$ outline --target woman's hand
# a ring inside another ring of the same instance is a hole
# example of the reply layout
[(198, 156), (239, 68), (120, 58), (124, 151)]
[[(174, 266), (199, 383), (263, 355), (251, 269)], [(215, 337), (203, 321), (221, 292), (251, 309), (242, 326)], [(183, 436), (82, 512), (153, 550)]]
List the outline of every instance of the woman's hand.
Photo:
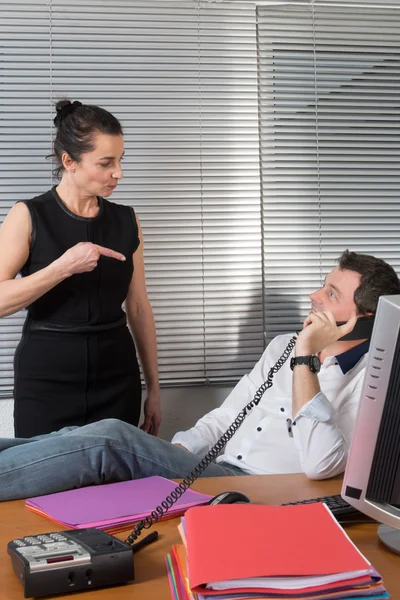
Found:
[(144, 405), (144, 421), (139, 428), (152, 435), (157, 436), (159, 428), (161, 421), (161, 413), (160, 400), (159, 393), (153, 392), (149, 392), (145, 400)]
[(65, 278), (66, 278), (72, 275), (91, 271), (95, 269), (101, 256), (104, 256), (116, 259), (116, 260), (125, 261), (126, 259), (124, 255), (111, 249), (94, 244), (90, 242), (80, 242), (66, 251), (55, 263), (62, 272)]

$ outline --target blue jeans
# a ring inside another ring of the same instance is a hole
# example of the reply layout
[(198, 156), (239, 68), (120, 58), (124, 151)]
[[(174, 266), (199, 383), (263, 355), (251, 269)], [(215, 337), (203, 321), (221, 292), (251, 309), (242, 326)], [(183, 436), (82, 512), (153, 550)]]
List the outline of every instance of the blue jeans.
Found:
[[(151, 436), (134, 426), (115, 419), (107, 419), (81, 427), (68, 427), (50, 434), (29, 438), (0, 438), (0, 501), (37, 496), (90, 485), (123, 481), (157, 475), (172, 479), (184, 477), (190, 473), (202, 457), (191, 453), (168, 442)], [(211, 463), (206, 469), (204, 475), (210, 477), (240, 475), (247, 474), (233, 465)]]

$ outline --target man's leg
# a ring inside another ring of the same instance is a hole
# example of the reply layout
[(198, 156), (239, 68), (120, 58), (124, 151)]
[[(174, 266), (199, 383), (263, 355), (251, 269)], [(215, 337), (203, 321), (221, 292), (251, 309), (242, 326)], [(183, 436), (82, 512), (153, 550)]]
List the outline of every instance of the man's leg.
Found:
[[(0, 452), (0, 501), (52, 493), (93, 484), (116, 482), (156, 475), (168, 478), (182, 478), (189, 474), (202, 458), (161, 439), (156, 438), (129, 424), (113, 419), (108, 419), (81, 427), (67, 428), (58, 432), (28, 440), (0, 440), (0, 447), (4, 448), (9, 441), (10, 446)], [(205, 470), (204, 476), (221, 476), (238, 474), (237, 471), (212, 463)]]

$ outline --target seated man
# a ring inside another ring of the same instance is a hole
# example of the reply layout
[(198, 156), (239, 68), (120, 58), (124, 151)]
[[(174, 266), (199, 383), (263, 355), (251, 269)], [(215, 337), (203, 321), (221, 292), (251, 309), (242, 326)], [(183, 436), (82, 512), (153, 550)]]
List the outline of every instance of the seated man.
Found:
[[(343, 471), (345, 467), (364, 375), (369, 340), (341, 341), (342, 337), (352, 331), (358, 316), (375, 314), (380, 295), (400, 294), (400, 282), (394, 270), (381, 259), (346, 251), (340, 258), (338, 266), (329, 273), (322, 288), (310, 295), (312, 309), (296, 342), (294, 352), (296, 358), (305, 357), (291, 368), (290, 359), (275, 373), (272, 387), (266, 391), (259, 404), (250, 411), (241, 426), (219, 456), (205, 469), (204, 476), (213, 476), (305, 472), (311, 478), (319, 479), (331, 477)], [(120, 481), (156, 475), (172, 478), (182, 478), (189, 474), (228, 428), (243, 408), (248, 404), (286, 348), (291, 336), (282, 334), (272, 341), (250, 374), (243, 377), (221, 406), (203, 417), (190, 430), (176, 434), (171, 443), (156, 438), (131, 425), (112, 419), (28, 439), (0, 439), (0, 501), (56, 492), (88, 485)], [(335, 321), (345, 321), (345, 325), (337, 326)], [(315, 356), (322, 364), (320, 371)]]

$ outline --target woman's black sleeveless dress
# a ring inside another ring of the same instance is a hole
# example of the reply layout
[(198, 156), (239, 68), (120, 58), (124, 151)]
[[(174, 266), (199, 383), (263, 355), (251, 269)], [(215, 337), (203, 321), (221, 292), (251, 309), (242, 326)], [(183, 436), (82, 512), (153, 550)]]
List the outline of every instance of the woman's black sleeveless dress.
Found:
[(26, 202), (32, 221), (32, 240), (30, 256), (21, 271), (23, 277), (45, 268), (76, 243), (88, 241), (116, 250), (126, 256), (125, 263), (102, 255), (96, 268), (91, 272), (73, 275), (60, 283), (29, 306), (21, 340), (15, 352), (14, 421), (16, 437), (28, 437), (48, 433), (66, 426), (86, 424), (106, 418), (117, 418), (138, 425), (141, 405), (141, 388), (140, 375), (134, 342), (127, 326), (122, 304), (127, 295), (133, 271), (132, 255), (139, 245), (137, 225), (133, 209), (99, 198), (99, 214), (93, 218), (80, 217), (69, 211), (53, 188), (46, 193)]

